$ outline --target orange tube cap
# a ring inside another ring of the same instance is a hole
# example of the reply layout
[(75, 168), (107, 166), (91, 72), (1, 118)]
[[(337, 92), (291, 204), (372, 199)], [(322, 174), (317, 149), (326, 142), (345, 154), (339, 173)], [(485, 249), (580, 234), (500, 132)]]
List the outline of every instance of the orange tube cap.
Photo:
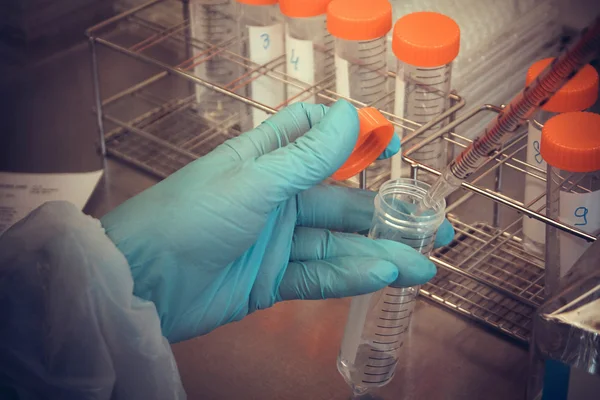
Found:
[(457, 23), (449, 17), (435, 12), (416, 12), (404, 16), (397, 21), (394, 27), (392, 43), (392, 50), (398, 59), (408, 64), (420, 67), (434, 67), (448, 64), (456, 58), (459, 52), (460, 42), (460, 29)]
[(546, 162), (554, 167), (571, 172), (591, 172), (600, 170), (600, 115), (589, 112), (567, 112), (553, 117), (545, 123), (542, 132), (540, 151), (542, 156)]
[(394, 128), (391, 122), (386, 119), (377, 109), (371, 107), (367, 107), (358, 110), (360, 127), (358, 139), (354, 149), (347, 161), (331, 176), (336, 180), (346, 180), (364, 170), (382, 154), (392, 139), (394, 132)]
[(333, 36), (341, 39), (358, 41), (359, 40), (372, 40), (385, 36), (390, 30), (392, 26), (392, 7), (388, 0), (332, 0), (327, 7), (327, 29)]
[[(599, 80), (598, 72), (590, 65), (586, 65), (544, 104), (540, 107), (546, 111), (558, 113), (565, 112), (582, 111), (592, 106), (596, 101), (598, 96)], [(529, 68), (526, 78), (526, 85), (532, 83), (537, 76), (555, 59), (553, 58), (548, 58), (537, 61)]]
[(294, 18), (305, 18), (318, 16), (326, 13), (328, 4), (333, 0), (279, 0), (280, 8), (281, 12), (286, 16)]

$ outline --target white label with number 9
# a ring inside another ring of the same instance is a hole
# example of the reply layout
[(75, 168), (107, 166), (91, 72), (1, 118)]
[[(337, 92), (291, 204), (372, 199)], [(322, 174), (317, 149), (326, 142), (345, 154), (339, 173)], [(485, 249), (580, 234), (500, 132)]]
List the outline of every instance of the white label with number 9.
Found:
[[(595, 192), (585, 193), (580, 193), (560, 192), (560, 204), (559, 217), (560, 221), (568, 224), (585, 232), (593, 235), (600, 231), (600, 190)], [(585, 241), (570, 234), (560, 232), (560, 254), (561, 276), (565, 275), (590, 244)]]

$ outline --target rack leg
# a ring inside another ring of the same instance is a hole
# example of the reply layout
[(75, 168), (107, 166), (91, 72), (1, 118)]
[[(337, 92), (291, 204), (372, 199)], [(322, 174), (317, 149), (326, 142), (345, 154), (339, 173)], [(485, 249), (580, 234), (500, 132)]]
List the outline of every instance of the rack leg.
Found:
[(103, 122), (103, 113), (99, 79), (99, 70), (95, 39), (91, 36), (89, 39), (89, 45), (91, 54), (93, 86), (94, 90), (96, 114), (97, 116), (97, 123), (99, 138), (99, 150), (102, 157), (106, 157), (106, 151), (105, 134)]
[[(455, 147), (449, 142), (443, 138), (450, 138), (450, 131), (442, 135), (442, 139), (445, 146), (445, 153), (446, 161), (445, 165), (450, 164), (454, 160), (455, 156)], [(450, 96), (449, 101), (449, 108), (453, 108), (459, 101)], [(452, 124), (456, 119), (456, 111), (449, 115), (448, 120), (448, 124)], [(454, 203), (452, 195), (447, 197), (446, 201), (447, 208)], [(452, 90), (451, 94), (456, 94), (456, 92)]]
[(367, 189), (367, 175), (366, 170), (360, 171), (359, 180), (360, 189)]
[(418, 179), (418, 169), (415, 165), (411, 165), (410, 168), (410, 175), (411, 179), (419, 180)]
[[(182, 0), (182, 12), (183, 20), (188, 23), (185, 29), (184, 38), (185, 60), (190, 60), (193, 56), (192, 32), (192, 28), (191, 7), (190, 0)], [(189, 86), (190, 94), (194, 94), (196, 89), (196, 84), (192, 82), (189, 82)]]
[[(498, 193), (501, 193), (503, 180), (503, 172), (504, 166), (500, 165), (497, 169), (496, 167), (494, 190)], [(500, 227), (500, 208), (498, 203), (494, 201), (493, 204), (493, 225), (496, 229)]]

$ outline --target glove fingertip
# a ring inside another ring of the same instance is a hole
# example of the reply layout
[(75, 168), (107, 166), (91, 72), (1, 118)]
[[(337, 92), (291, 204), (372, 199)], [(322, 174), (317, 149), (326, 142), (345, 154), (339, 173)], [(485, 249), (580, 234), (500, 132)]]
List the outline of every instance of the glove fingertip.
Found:
[(390, 142), (383, 153), (378, 157), (378, 160), (384, 160), (389, 158), (395, 155), (400, 151), (401, 147), (401, 142), (399, 137), (397, 133), (394, 133)]
[[(342, 137), (353, 139), (339, 144), (343, 145), (346, 143), (351, 152), (358, 138), (359, 129), (360, 125), (359, 121), (358, 112), (356, 108), (346, 100), (340, 99), (330, 107), (322, 122), (325, 125), (333, 124), (331, 132), (337, 132), (344, 136)], [(340, 139), (339, 138), (336, 138), (336, 142)]]
[(411, 270), (403, 269), (404, 275), (402, 272), (394, 283), (395, 286), (404, 287), (410, 287), (424, 284), (431, 280), (436, 275), (437, 271), (435, 264), (423, 256), (421, 261), (417, 264), (412, 266)]
[(437, 268), (433, 262), (431, 260), (427, 259), (423, 266), (420, 270), (420, 277), (422, 281), (418, 284), (422, 284), (426, 283), (432, 279), (437, 273)]
[(435, 247), (437, 248), (441, 247), (446, 246), (452, 242), (455, 236), (455, 231), (451, 223), (446, 219), (444, 221), (438, 230), (435, 241)]
[(372, 264), (369, 269), (369, 277), (376, 283), (380, 282), (387, 285), (393, 282), (398, 278), (399, 272), (397, 267), (392, 262), (381, 260)]
[(351, 113), (355, 115), (357, 122), (358, 120), (358, 112), (355, 106), (354, 106), (348, 101), (344, 99), (339, 99), (330, 107), (330, 111), (337, 112), (347, 113)]

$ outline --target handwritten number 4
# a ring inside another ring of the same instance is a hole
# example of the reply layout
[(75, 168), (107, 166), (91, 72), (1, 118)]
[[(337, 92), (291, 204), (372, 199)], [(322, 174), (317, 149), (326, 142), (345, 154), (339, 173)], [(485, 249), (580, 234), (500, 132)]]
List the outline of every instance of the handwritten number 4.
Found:
[(269, 48), (270, 46), (270, 38), (269, 34), (263, 33), (265, 34), (261, 34), (260, 36), (263, 41), (263, 47), (265, 50)]
[(294, 70), (297, 71), (298, 69), (299, 56), (295, 56), (295, 49), (292, 49), (290, 60), (290, 63), (294, 65)]
[(585, 207), (579, 207), (574, 211), (574, 216), (578, 218), (583, 218), (583, 222), (576, 223), (575, 226), (583, 226), (587, 225), (588, 221), (587, 220), (588, 209)]

